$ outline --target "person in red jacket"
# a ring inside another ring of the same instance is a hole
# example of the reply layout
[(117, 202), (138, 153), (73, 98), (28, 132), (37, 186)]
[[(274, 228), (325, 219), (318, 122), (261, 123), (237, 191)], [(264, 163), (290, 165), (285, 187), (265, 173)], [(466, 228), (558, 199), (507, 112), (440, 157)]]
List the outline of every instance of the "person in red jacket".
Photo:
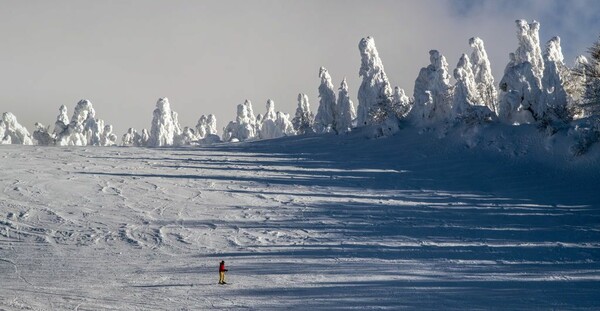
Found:
[(219, 284), (226, 284), (225, 279), (225, 272), (229, 271), (225, 268), (225, 262), (223, 261), (220, 262), (219, 271)]

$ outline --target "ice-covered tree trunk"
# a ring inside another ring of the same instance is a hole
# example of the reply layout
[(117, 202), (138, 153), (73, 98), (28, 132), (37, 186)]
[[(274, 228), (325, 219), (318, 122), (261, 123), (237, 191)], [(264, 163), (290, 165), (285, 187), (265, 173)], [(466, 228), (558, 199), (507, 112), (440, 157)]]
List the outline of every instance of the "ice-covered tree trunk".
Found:
[(319, 88), (319, 107), (315, 117), (314, 126), (315, 132), (320, 133), (335, 131), (336, 127), (336, 115), (337, 117), (336, 99), (333, 85), (331, 81), (331, 78), (326, 68), (320, 66), (319, 75), (321, 82)]
[(295, 131), (300, 135), (314, 132), (313, 131), (314, 115), (310, 110), (310, 106), (308, 96), (305, 94), (298, 94), (298, 105), (296, 111), (295, 116), (292, 122)]
[(490, 63), (487, 53), (484, 47), (484, 41), (477, 37), (469, 39), (469, 43), (473, 50), (471, 54), (471, 59), (472, 69), (477, 90), (482, 102), (492, 111), (496, 114), (498, 113), (498, 94), (495, 86)]
[(545, 103), (541, 112), (547, 118), (555, 120), (570, 121), (571, 117), (567, 108), (568, 101), (568, 97), (564, 87), (565, 82), (569, 79), (569, 70), (564, 64), (564, 59), (560, 43), (560, 38), (556, 36), (547, 42), (546, 49), (544, 56), (544, 61), (545, 67), (542, 82), (543, 87), (541, 100)]
[(356, 118), (356, 112), (352, 101), (349, 96), (348, 85), (345, 77), (340, 86), (339, 90), (337, 108), (338, 106), (339, 115), (337, 123), (337, 133), (345, 133), (350, 131), (353, 127), (353, 122)]
[(411, 114), (415, 123), (424, 125), (446, 121), (451, 118), (452, 88), (450, 84), (450, 77), (448, 73), (448, 65), (445, 57), (436, 50), (430, 50), (430, 65), (421, 69), (419, 74), (415, 82), (414, 93), (414, 103)]
[(150, 136), (148, 142), (148, 146), (153, 147), (172, 146), (174, 143), (175, 136), (181, 134), (181, 128), (179, 124), (176, 124), (177, 120), (177, 114), (172, 111), (169, 102), (167, 98), (160, 98), (156, 104), (156, 108), (153, 113), (153, 119), (151, 125)]
[(357, 126), (360, 127), (365, 125), (382, 123), (390, 116), (392, 109), (392, 89), (384, 70), (383, 65), (376, 48), (374, 39), (371, 37), (361, 39), (358, 47), (361, 55), (361, 65), (358, 76), (362, 77), (362, 82), (358, 92)]
[(33, 145), (33, 138), (25, 127), (19, 124), (15, 115), (9, 112), (4, 112), (0, 121), (0, 143), (5, 144)]

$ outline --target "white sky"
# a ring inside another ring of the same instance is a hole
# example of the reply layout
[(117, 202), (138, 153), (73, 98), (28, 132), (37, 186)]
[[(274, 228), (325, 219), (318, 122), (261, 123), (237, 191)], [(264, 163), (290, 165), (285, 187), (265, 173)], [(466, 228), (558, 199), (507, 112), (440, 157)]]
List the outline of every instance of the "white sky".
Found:
[(53, 125), (60, 105), (67, 105), (70, 116), (77, 101), (84, 98), (92, 101), (98, 117), (113, 125), (119, 137), (131, 126), (139, 130), (149, 127), (158, 97), (168, 97), (183, 126), (194, 126), (201, 115), (212, 113), (217, 116), (219, 130), (235, 117), (236, 105), (247, 99), (252, 100), (255, 113), (264, 113), (267, 98), (274, 99), (277, 110), (294, 114), (298, 92), (308, 93), (313, 111), (317, 109), (318, 68), (327, 67), (337, 87), (346, 75), (354, 103), (360, 81), (358, 75), (360, 60), (357, 46), (361, 38), (370, 35), (374, 37), (390, 81), (411, 93), (419, 68), (428, 65), (429, 49), (438, 49), (446, 56), (452, 71), (462, 53), (471, 53), (467, 40), (475, 35), (484, 39), (497, 83), (508, 60), (508, 54), (517, 48), (514, 19), (538, 20), (541, 24), (541, 41), (545, 42), (555, 35), (561, 36), (566, 61), (570, 65), (577, 54), (584, 54), (600, 33), (600, 1), (584, 0), (481, 1), (477, 0), (421, 1), (186, 1), (179, 0), (151, 1), (112, 0), (99, 1), (0, 1), (0, 112), (11, 111), (32, 133), (34, 122)]

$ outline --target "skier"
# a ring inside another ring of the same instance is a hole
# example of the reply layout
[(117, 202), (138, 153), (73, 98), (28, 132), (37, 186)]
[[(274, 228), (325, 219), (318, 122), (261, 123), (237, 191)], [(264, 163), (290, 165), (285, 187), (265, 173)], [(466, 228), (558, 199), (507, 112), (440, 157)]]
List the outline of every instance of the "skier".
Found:
[(225, 279), (225, 272), (229, 271), (225, 268), (225, 262), (223, 261), (220, 262), (219, 271), (219, 284), (226, 284)]

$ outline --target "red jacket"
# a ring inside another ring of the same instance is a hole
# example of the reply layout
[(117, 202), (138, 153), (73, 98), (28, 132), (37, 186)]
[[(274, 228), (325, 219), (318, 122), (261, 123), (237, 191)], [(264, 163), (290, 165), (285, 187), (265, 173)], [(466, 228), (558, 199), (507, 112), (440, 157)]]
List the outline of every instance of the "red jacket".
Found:
[(224, 272), (228, 270), (226, 268), (225, 270), (225, 265), (224, 263), (220, 263), (219, 272)]

